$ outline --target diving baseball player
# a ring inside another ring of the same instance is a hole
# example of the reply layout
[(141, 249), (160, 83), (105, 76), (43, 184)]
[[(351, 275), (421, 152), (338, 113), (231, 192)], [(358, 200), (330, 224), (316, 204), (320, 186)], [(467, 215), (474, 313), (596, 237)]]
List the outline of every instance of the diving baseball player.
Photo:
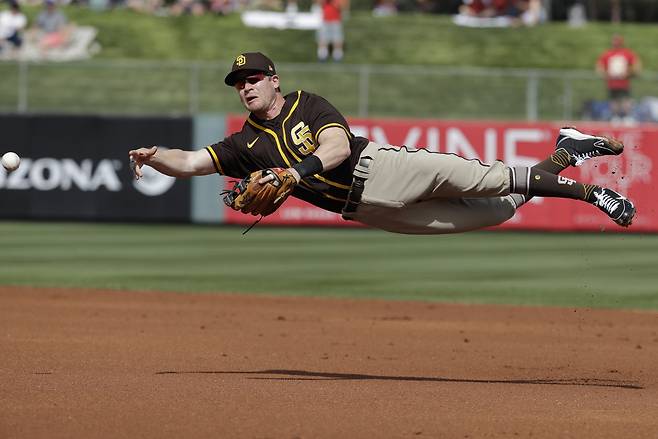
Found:
[(488, 164), (454, 155), (380, 144), (353, 135), (344, 117), (322, 97), (299, 90), (283, 96), (274, 63), (261, 52), (239, 54), (225, 80), (226, 85), (234, 87), (243, 105), (250, 113), (241, 131), (201, 150), (187, 151), (176, 149), (141, 148), (128, 152), (137, 178), (142, 175), (141, 168), (145, 164), (167, 175), (181, 177), (217, 173), (242, 180), (225, 198), (226, 203), (235, 209), (255, 215), (271, 214), (291, 195), (327, 210), (342, 213), (344, 218), (393, 232), (416, 234), (438, 234), (462, 232), (500, 224), (512, 217), (517, 209), (533, 196), (568, 198), (591, 204), (620, 226), (628, 227), (637, 211), (632, 202), (613, 190), (560, 177), (560, 171), (594, 157), (622, 154), (624, 144), (613, 139), (589, 135), (571, 127), (561, 129), (557, 138), (555, 152), (545, 160), (531, 167), (510, 167), (499, 161)]

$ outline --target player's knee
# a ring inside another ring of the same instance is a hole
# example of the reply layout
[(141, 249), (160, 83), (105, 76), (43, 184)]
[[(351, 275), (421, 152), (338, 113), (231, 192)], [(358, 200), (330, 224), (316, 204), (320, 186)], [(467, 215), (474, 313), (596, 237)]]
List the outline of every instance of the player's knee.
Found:
[(509, 195), (504, 197), (490, 199), (492, 203), (486, 217), (486, 223), (482, 227), (489, 227), (499, 225), (507, 221), (513, 217), (516, 211), (516, 205), (513, 199)]
[(499, 215), (498, 220), (499, 220), (498, 224), (501, 224), (512, 218), (515, 214), (517, 207), (517, 203), (512, 196), (506, 196), (500, 198), (500, 206), (497, 210)]

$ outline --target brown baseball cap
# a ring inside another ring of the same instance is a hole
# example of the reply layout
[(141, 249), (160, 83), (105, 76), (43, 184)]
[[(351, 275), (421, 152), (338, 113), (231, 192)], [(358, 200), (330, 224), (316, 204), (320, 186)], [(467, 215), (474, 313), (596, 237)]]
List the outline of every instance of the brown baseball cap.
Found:
[(245, 71), (256, 71), (263, 72), (269, 75), (275, 75), (276, 73), (274, 63), (265, 55), (260, 52), (247, 52), (239, 55), (233, 63), (231, 70), (225, 78), (225, 84), (231, 86), (236, 85), (238, 73)]

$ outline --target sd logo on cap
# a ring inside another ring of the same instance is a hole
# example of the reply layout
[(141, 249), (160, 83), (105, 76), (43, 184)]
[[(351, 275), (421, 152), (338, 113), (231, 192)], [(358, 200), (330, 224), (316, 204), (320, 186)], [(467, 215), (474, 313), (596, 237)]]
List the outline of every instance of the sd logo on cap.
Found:
[(276, 74), (274, 63), (265, 55), (259, 52), (251, 52), (247, 53), (243, 53), (236, 58), (232, 66), (231, 72), (229, 72), (225, 78), (225, 84), (231, 86), (235, 85), (239, 73), (246, 71), (262, 72), (271, 76)]

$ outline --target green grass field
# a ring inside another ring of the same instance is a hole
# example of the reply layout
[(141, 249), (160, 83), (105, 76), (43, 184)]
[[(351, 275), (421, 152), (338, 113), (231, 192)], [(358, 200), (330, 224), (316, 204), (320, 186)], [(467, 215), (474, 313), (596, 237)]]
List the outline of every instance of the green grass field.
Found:
[(485, 232), (430, 237), (397, 235), (373, 230), (299, 229), (257, 227), (243, 237), (241, 228), (210, 226), (0, 222), (0, 284), (194, 292), (220, 292), (413, 300), (430, 300), (470, 303), (496, 303), (590, 307), (658, 309), (658, 236), (626, 234), (557, 234)]

